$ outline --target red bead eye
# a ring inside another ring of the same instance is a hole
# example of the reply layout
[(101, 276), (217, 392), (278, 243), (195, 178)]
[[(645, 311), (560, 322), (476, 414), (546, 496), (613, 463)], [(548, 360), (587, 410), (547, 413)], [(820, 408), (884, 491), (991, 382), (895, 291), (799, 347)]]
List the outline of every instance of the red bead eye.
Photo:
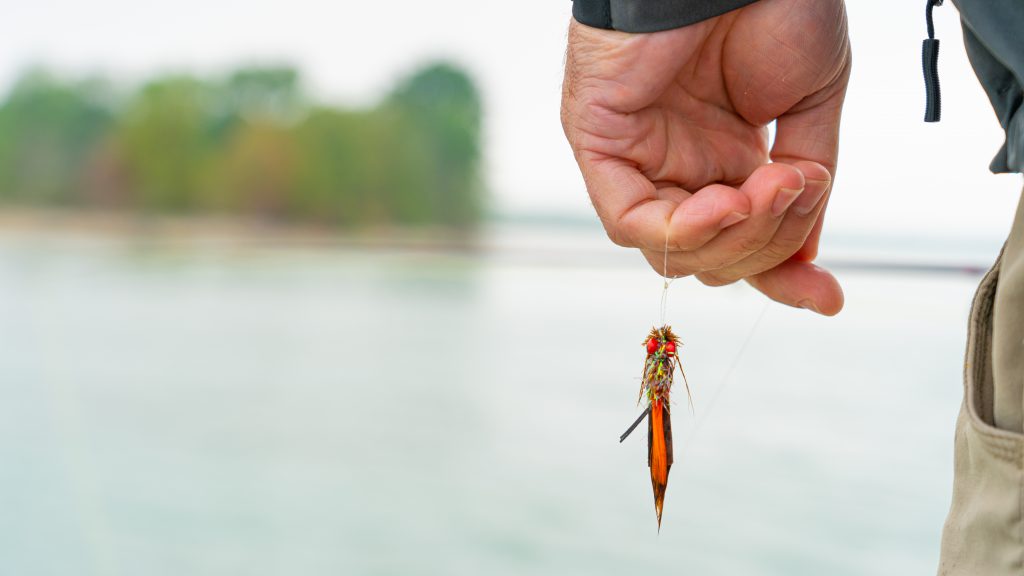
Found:
[(665, 351), (667, 355), (671, 356), (675, 354), (676, 350), (675, 344), (670, 341), (665, 344)]
[(652, 338), (648, 340), (646, 346), (648, 354), (653, 354), (657, 351), (658, 347), (658, 343), (656, 339)]

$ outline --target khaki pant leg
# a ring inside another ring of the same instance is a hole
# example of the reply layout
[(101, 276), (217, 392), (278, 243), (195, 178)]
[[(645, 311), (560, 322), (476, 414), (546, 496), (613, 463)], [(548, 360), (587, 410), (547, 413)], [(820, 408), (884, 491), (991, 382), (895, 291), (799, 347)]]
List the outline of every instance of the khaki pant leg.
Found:
[(986, 575), (991, 576), (1024, 575), (1024, 415), (1024, 258), (1024, 202), (1022, 198), (1010, 237), (996, 264), (983, 280), (976, 294), (971, 312), (965, 368), (965, 396), (956, 427), (953, 498), (943, 534), (939, 574), (946, 576)]
[(991, 422), (996, 428), (1024, 433), (1024, 197), (1022, 197), (1011, 232), (1004, 249), (994, 303), (992, 325), (992, 359), (993, 393), (991, 399)]

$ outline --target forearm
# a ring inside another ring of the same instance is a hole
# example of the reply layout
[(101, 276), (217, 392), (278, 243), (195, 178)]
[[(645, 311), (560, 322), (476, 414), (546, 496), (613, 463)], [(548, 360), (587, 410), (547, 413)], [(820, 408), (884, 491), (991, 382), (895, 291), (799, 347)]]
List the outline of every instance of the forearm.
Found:
[(573, 17), (582, 24), (598, 28), (611, 29), (633, 33), (654, 32), (687, 26), (725, 13), (752, 3), (757, 0), (574, 0)]

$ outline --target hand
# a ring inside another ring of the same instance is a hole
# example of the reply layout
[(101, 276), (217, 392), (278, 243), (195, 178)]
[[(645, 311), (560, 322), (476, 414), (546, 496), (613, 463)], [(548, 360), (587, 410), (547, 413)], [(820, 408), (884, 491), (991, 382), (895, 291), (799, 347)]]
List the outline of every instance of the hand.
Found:
[[(816, 256), (823, 215), (836, 167), (839, 120), (852, 63), (843, 0), (762, 0), (744, 8), (683, 28), (647, 34), (628, 34), (571, 23), (562, 98), (562, 125), (582, 172), (594, 206), (610, 238), (617, 244), (639, 248), (657, 272), (662, 272), (667, 242), (669, 276), (695, 275), (706, 285), (723, 285), (743, 279), (774, 300), (833, 316), (842, 308), (843, 294), (832, 274), (810, 263)], [(776, 120), (776, 138), (769, 152), (767, 125)]]

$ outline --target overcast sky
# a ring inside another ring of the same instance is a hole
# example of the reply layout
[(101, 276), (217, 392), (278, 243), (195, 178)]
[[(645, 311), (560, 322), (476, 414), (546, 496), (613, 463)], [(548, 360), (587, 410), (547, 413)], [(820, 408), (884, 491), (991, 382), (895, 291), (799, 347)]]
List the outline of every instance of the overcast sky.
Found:
[[(165, 70), (220, 71), (242, 63), (283, 62), (299, 65), (316, 97), (342, 105), (365, 105), (381, 95), (397, 78), (425, 60), (443, 57), (463, 63), (480, 82), (487, 110), (487, 180), (501, 211), (589, 214), (590, 209), (582, 182), (559, 127), (558, 104), (569, 0), (549, 0), (514, 4), (459, 0), (420, 2), (362, 2), (177, 0), (156, 6), (130, 0), (35, 0), (31, 2), (6, 2), (0, 22), (0, 89), (5, 90), (20, 70), (35, 63), (74, 73), (102, 72), (131, 81)], [(936, 125), (924, 125), (920, 49), (925, 30), (924, 1), (858, 0), (849, 5), (855, 65), (844, 121), (840, 170), (829, 212), (830, 229), (854, 232), (1002, 236), (1008, 228), (1021, 186), (1019, 176), (992, 176), (986, 167), (1001, 143), (1001, 131), (963, 53), (957, 12), (951, 4), (936, 9), (937, 31), (942, 43), (939, 68), (943, 89), (943, 121)]]

